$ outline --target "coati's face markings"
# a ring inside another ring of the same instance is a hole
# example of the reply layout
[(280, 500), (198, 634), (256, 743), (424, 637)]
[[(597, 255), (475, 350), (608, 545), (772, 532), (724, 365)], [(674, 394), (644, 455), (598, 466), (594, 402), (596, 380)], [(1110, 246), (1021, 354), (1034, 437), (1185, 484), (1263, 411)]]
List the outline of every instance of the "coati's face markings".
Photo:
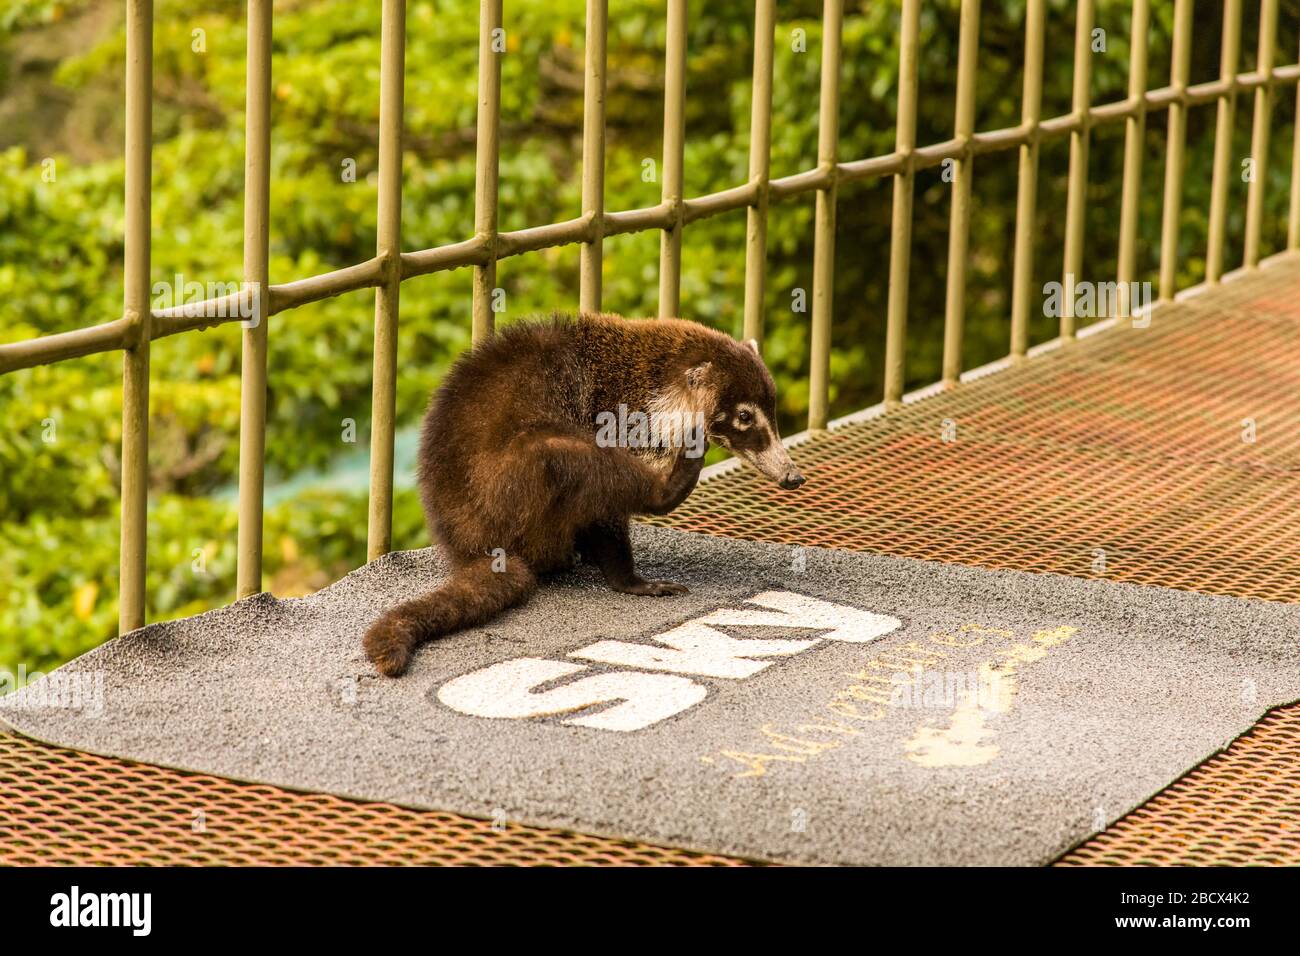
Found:
[(758, 354), (757, 343), (751, 340), (747, 346), (717, 362), (710, 363), (698, 377), (706, 380), (715, 390), (716, 397), (708, 420), (707, 433), (709, 440), (725, 448), (786, 489), (797, 489), (805, 480), (781, 442), (776, 425), (774, 381)]

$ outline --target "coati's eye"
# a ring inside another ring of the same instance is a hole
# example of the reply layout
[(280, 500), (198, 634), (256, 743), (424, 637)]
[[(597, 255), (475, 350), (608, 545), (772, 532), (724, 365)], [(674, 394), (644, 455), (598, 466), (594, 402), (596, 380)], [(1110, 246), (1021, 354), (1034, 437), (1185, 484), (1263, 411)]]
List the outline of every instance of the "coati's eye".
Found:
[(747, 410), (743, 409), (737, 412), (737, 420), (740, 424), (747, 425), (752, 423), (753, 417), (752, 413)]

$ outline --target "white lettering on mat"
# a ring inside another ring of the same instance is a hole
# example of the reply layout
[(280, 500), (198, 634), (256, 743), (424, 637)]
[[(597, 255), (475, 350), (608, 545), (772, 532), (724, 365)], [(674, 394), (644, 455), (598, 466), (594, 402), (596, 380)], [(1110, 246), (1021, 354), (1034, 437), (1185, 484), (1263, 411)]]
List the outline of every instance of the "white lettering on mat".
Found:
[[(900, 619), (787, 591), (765, 591), (745, 600), (751, 608), (720, 608), (654, 636), (651, 642), (601, 641), (571, 652), (569, 657), (634, 669), (592, 674), (543, 692), (533, 692), (535, 687), (588, 670), (587, 665), (536, 658), (519, 658), (501, 662), (450, 680), (438, 689), (438, 700), (455, 711), (472, 716), (510, 719), (548, 717), (585, 710), (601, 704), (616, 704), (598, 712), (565, 719), (563, 724), (623, 732), (638, 731), (691, 708), (707, 697), (707, 688), (687, 676), (734, 680), (749, 678), (781, 659), (801, 653), (824, 641), (867, 643), (900, 628)], [(825, 631), (814, 638), (749, 639), (732, 637), (718, 628), (759, 627)]]

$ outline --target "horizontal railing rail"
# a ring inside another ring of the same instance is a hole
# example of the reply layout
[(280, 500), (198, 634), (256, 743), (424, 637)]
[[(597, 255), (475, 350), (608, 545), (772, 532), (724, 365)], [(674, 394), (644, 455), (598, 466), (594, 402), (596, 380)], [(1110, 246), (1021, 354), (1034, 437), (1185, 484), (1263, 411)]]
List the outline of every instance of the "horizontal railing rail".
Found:
[[(864, 159), (839, 162), (832, 169), (814, 168), (771, 180), (767, 186), (767, 201), (781, 201), (837, 185), (862, 182), (933, 168), (951, 160), (1015, 149), (1030, 143), (1065, 137), (1084, 128), (1084, 119), (1071, 113), (1041, 121), (1037, 127), (1020, 125), (974, 134), (967, 140), (957, 138), (903, 152), (895, 151)], [(551, 248), (595, 242), (600, 238), (670, 228), (677, 216), (667, 203), (499, 233), (494, 250), (484, 236), (401, 254), (401, 280), (477, 265)], [(1234, 81), (1217, 80), (1190, 87), (1179, 97), (1172, 86), (1150, 91), (1139, 100), (1121, 100), (1092, 108), (1087, 126), (1094, 129), (1167, 107), (1173, 102), (1204, 106), (1234, 92), (1249, 92), (1267, 85), (1286, 86), (1300, 83), (1299, 63), (1278, 68), (1270, 80), (1255, 72), (1237, 74)], [(0, 345), (0, 374), (127, 347), (131, 324), (122, 318), (88, 327)], [(308, 304), (383, 284), (383, 259), (375, 257), (364, 262), (282, 284), (269, 285), (270, 303), (263, 314), (270, 316)], [(244, 291), (153, 311), (152, 340), (242, 320), (253, 293)], [(757, 205), (761, 184), (754, 182), (683, 200), (685, 224)]]
[[(1059, 138), (1070, 141), (1060, 337), (1066, 344), (1077, 336), (1072, 286), (1082, 267), (1089, 143), (1093, 130), (1115, 123), (1126, 127), (1117, 276), (1123, 318), (1134, 314), (1126, 293), (1134, 277), (1144, 130), (1151, 113), (1166, 111), (1168, 127), (1159, 271), (1159, 300), (1170, 301), (1176, 293), (1187, 109), (1214, 102), (1219, 112), (1209, 220), (1206, 281), (1213, 285), (1223, 273), (1230, 140), (1237, 97), (1255, 94), (1250, 154), (1257, 168), (1248, 189), (1243, 268), (1258, 266), (1269, 138), (1276, 90), (1300, 83), (1300, 63), (1275, 66), (1278, 0), (1261, 0), (1257, 61), (1254, 71), (1238, 71), (1242, 0), (1225, 0), (1220, 78), (1189, 84), (1192, 0), (1175, 0), (1169, 84), (1147, 89), (1150, 0), (1133, 0), (1128, 85), (1125, 99), (1092, 105), (1090, 50), (1096, 0), (1077, 2), (1071, 111), (1041, 118), (1046, 0), (1027, 0), (1021, 123), (982, 132), (974, 128), (981, 0), (961, 0), (954, 136), (939, 143), (916, 145), (920, 0), (902, 0), (896, 147), (887, 154), (846, 161), (837, 156), (843, 0), (824, 0), (817, 166), (790, 175), (769, 178), (775, 1), (756, 0), (749, 181), (696, 198), (683, 196), (687, 0), (667, 0), (662, 200), (652, 207), (610, 212), (604, 206), (607, 0), (587, 0), (581, 216), (503, 233), (498, 228), (501, 0), (481, 1), (474, 237), (419, 251), (401, 252), (400, 206), (406, 6), (404, 0), (382, 0), (378, 226), (375, 258), (284, 284), (268, 283), (271, 1), (248, 0), (244, 287), (230, 294), (163, 309), (149, 309), (149, 187), (151, 150), (152, 0), (127, 0), (126, 244), (124, 315), (100, 325), (0, 345), (0, 373), (111, 351), (124, 351), (120, 630), (144, 624), (149, 347), (157, 339), (242, 320), (244, 326), (240, 439), (238, 596), (260, 591), (268, 318), (310, 303), (370, 287), (376, 290), (368, 558), (373, 559), (391, 548), (394, 420), (400, 286), (410, 278), (467, 267), (474, 269), (472, 327), (475, 342), (492, 333), (491, 297), (500, 260), (561, 246), (581, 245), (579, 308), (599, 310), (604, 240), (615, 235), (660, 231), (659, 315), (679, 314), (682, 232), (691, 223), (733, 211), (748, 210), (743, 333), (762, 342), (767, 219), (770, 203), (816, 195), (808, 420), (811, 431), (827, 426), (836, 204), (840, 186), (892, 177), (894, 190), (885, 351), (884, 411), (903, 402), (913, 197), (916, 172), (953, 162), (942, 382), (948, 388), (960, 383), (973, 158), (1014, 149), (1020, 151), (1008, 358), (1015, 363), (1027, 354), (1040, 145)], [(1300, 148), (1294, 150), (1287, 249), (1300, 248)]]

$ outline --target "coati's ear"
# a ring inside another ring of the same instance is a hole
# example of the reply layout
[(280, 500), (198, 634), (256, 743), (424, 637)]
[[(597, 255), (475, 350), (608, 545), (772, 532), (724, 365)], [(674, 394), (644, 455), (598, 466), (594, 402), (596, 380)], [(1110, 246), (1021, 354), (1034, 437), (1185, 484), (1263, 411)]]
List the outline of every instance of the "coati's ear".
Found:
[(704, 362), (704, 363), (688, 368), (685, 374), (686, 380), (688, 385), (693, 388), (697, 388), (702, 386), (706, 380), (712, 364), (711, 362)]
[(757, 339), (751, 338), (744, 343), (754, 352), (755, 356), (760, 354), (759, 345)]

